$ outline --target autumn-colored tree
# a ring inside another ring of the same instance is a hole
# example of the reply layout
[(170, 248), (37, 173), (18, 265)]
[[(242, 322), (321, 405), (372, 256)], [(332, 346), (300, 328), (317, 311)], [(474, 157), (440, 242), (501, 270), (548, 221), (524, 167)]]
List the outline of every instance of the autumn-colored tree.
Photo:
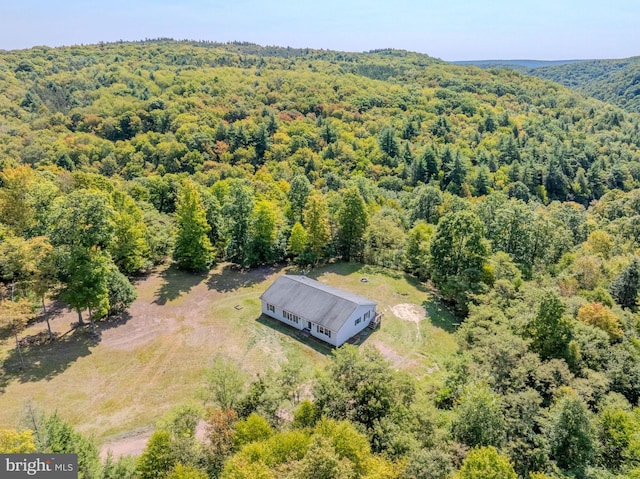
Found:
[(459, 471), (454, 476), (455, 479), (516, 479), (517, 475), (510, 460), (501, 454), (492, 446), (473, 449), (465, 458)]
[(0, 454), (26, 454), (35, 452), (36, 448), (34, 440), (33, 431), (29, 430), (23, 430), (19, 431), (14, 429), (0, 429)]
[(577, 319), (589, 325), (594, 326), (606, 332), (609, 336), (611, 341), (615, 341), (621, 338), (623, 334), (618, 317), (606, 306), (600, 303), (587, 303), (580, 307), (577, 315)]

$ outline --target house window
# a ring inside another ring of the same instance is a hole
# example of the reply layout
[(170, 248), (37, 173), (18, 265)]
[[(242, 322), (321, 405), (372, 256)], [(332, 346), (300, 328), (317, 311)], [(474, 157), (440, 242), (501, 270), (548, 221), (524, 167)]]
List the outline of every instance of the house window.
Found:
[(267, 304), (267, 309), (270, 313), (271, 312), (275, 313), (275, 307), (273, 305), (269, 304)]
[(364, 319), (365, 321), (369, 319), (370, 317), (370, 313), (372, 312), (368, 311), (364, 313)]
[[(357, 326), (361, 321), (362, 320), (361, 317), (358, 317), (355, 321), (355, 325)], [(366, 319), (366, 316), (365, 317)]]
[(324, 328), (321, 326), (317, 325), (317, 332), (321, 334), (323, 334), (329, 337), (330, 339), (331, 335), (331, 331), (328, 329)]
[(298, 324), (300, 319), (299, 316), (296, 315), (287, 311), (283, 311), (283, 317), (293, 323)]

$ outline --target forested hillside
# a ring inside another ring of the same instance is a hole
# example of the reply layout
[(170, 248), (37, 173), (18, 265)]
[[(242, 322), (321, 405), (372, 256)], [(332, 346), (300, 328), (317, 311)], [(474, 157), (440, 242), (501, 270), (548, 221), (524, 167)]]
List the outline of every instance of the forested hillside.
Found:
[(561, 65), (548, 66), (528, 70), (529, 74), (554, 81), (574, 89), (584, 94), (619, 106), (628, 111), (636, 113), (640, 112), (640, 57), (635, 57), (619, 60), (597, 60)]
[(46, 300), (57, 297), (91, 324), (124, 311), (136, 296), (130, 280), (169, 260), (188, 271), (203, 271), (224, 260), (248, 267), (289, 261), (307, 266), (333, 261), (357, 261), (408, 272), (433, 287), (460, 319), (457, 337), (461, 352), (447, 364), (443, 382), (399, 373), (372, 350), (349, 347), (336, 351), (329, 368), (312, 381), (308, 401), (296, 401), (292, 415), (280, 416), (263, 378), (258, 377), (232, 401), (213, 401), (207, 413), (209, 444), (197, 446), (192, 410), (184, 410), (160, 426), (137, 465), (124, 463), (84, 477), (130, 477), (134, 465), (139, 477), (224, 477), (455, 478), (640, 477), (640, 317), (637, 312), (640, 278), (640, 116), (550, 82), (508, 70), (488, 70), (452, 65), (418, 54), (388, 49), (361, 54), (228, 44), (156, 41), (0, 52), (0, 316), (5, 335), (18, 347), (27, 322), (47, 317)]

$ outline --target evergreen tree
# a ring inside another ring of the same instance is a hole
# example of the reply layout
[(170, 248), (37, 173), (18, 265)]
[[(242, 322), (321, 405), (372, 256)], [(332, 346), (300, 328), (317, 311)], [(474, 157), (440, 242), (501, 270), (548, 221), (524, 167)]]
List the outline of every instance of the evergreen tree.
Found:
[(397, 157), (400, 152), (398, 140), (397, 141), (395, 130), (392, 128), (386, 127), (381, 130), (378, 139), (378, 143), (380, 148), (388, 157), (393, 158)]
[(437, 155), (434, 149), (430, 146), (428, 146), (423, 153), (422, 158), (424, 161), (426, 172), (426, 178), (425, 183), (433, 179), (437, 179), (440, 169)]
[(211, 228), (207, 222), (203, 203), (200, 195), (194, 184), (187, 180), (183, 184), (179, 192), (176, 216), (178, 228), (174, 252), (174, 258), (180, 268), (195, 271), (207, 269), (215, 259), (215, 252), (208, 236)]
[(226, 226), (226, 233), (228, 240), (226, 251), (227, 259), (240, 263), (245, 263), (249, 251), (251, 216), (254, 206), (254, 198), (252, 189), (246, 184), (240, 180), (232, 180), (229, 184), (229, 194), (226, 196), (223, 208), (223, 215)]
[(627, 267), (619, 274), (614, 279), (611, 284), (610, 289), (611, 294), (617, 303), (624, 307), (635, 311), (637, 307), (638, 295), (640, 288), (640, 261), (636, 255), (631, 261)]
[(478, 172), (474, 183), (475, 193), (478, 196), (483, 196), (489, 194), (490, 190), (490, 173), (488, 167), (482, 165), (478, 170)]

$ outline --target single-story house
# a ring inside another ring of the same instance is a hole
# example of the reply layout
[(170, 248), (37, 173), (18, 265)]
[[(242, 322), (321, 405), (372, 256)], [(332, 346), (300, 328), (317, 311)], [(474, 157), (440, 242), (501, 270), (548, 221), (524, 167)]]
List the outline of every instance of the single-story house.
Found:
[(377, 303), (368, 299), (327, 285), (304, 276), (294, 275), (284, 275), (279, 277), (260, 297), (262, 304), (262, 312), (266, 315), (307, 333), (336, 347), (341, 345), (368, 326), (376, 319), (376, 309)]

